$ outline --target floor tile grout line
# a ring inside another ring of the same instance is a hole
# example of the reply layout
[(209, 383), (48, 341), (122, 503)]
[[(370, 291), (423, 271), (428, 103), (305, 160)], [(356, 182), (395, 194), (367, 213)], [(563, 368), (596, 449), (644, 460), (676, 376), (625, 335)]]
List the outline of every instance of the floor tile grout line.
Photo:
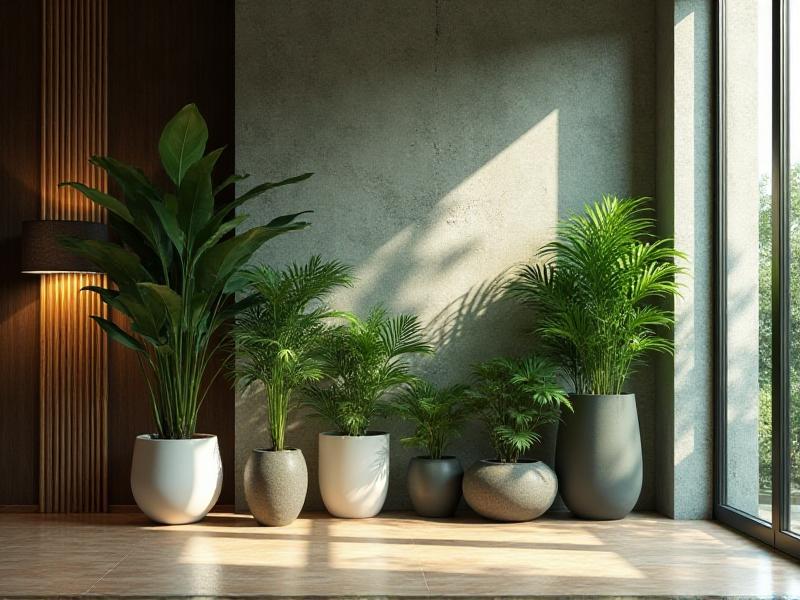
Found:
[(109, 574), (115, 569), (133, 553), (143, 542), (139, 541), (132, 546), (127, 553), (123, 556), (114, 564), (85, 591), (81, 593), (81, 596), (87, 595), (91, 593), (94, 588)]

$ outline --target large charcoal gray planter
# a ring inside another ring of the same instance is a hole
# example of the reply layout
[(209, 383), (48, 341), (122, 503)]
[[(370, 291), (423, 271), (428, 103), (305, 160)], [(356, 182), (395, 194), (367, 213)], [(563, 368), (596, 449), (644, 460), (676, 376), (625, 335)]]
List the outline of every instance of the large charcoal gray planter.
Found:
[(307, 467), (302, 452), (298, 449), (290, 449), (279, 451), (264, 449), (254, 449), (249, 457), (244, 470), (244, 489), (246, 501), (252, 514), (261, 525), (276, 526), (288, 525), (297, 518), (305, 502), (308, 480)]
[(472, 465), (464, 475), (463, 486), (464, 497), (467, 503), (475, 512), (489, 519), (512, 522), (528, 521), (539, 517), (553, 504), (558, 488), (558, 482), (555, 474), (544, 462), (522, 459), (517, 463), (502, 463), (491, 460), (481, 460)]
[(463, 467), (457, 458), (450, 456), (437, 459), (433, 459), (425, 457), (413, 457), (409, 463), (407, 478), (409, 494), (415, 511), (422, 516), (437, 518), (452, 516), (455, 512), (462, 494)]
[(619, 395), (571, 395), (574, 412), (563, 411), (558, 433), (556, 456), (556, 471), (559, 478), (561, 495), (568, 508), (578, 517), (595, 520), (610, 520), (623, 518), (633, 509), (641, 493), (643, 471), (640, 433), (635, 398), (633, 394)]

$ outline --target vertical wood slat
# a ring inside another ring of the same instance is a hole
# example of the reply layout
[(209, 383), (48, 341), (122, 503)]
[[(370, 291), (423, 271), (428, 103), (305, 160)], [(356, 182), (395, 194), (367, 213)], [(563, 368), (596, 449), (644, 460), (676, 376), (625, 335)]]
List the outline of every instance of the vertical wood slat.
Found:
[[(105, 275), (63, 273), (44, 275), (41, 279), (40, 375), (40, 510), (44, 512), (94, 512), (107, 510), (107, 410), (108, 390), (107, 367), (107, 342), (90, 319), (90, 315), (107, 316), (106, 308), (95, 295), (79, 291), (86, 285), (106, 285)], [(90, 155), (107, 153), (107, 0), (43, 0), (41, 218), (106, 222), (105, 211), (69, 188), (58, 188), (59, 183), (66, 180), (76, 180), (105, 191), (108, 185), (105, 173), (87, 163)]]

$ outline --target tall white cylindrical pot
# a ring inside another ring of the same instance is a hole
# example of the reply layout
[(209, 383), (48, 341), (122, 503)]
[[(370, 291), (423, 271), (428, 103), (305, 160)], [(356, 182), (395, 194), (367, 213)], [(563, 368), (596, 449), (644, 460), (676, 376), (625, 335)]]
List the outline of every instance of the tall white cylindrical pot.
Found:
[(205, 517), (217, 501), (222, 486), (222, 466), (217, 437), (213, 435), (197, 434), (193, 439), (157, 439), (148, 434), (137, 436), (134, 448), (131, 475), (131, 487), (136, 504), (149, 518), (160, 523), (175, 525), (195, 522)]
[(319, 481), (322, 498), (328, 512), (334, 516), (344, 518), (367, 518), (375, 516), (381, 511), (387, 496), (389, 472), (389, 434), (381, 432), (369, 432), (363, 436), (350, 436), (333, 432), (319, 433)]

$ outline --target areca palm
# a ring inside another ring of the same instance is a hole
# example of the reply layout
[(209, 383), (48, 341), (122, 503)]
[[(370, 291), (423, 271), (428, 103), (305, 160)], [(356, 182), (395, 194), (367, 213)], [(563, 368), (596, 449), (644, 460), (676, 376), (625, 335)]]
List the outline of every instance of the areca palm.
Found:
[(352, 315), (347, 317), (347, 323), (334, 329), (323, 353), (324, 370), (329, 374), (327, 381), (308, 387), (306, 404), (341, 432), (351, 436), (366, 435), (371, 420), (386, 408), (386, 394), (394, 388), (412, 382), (414, 378), (409, 369), (408, 359), (411, 355), (432, 353), (433, 349), (425, 340), (417, 316), (409, 315), (390, 316), (385, 309), (376, 306), (364, 320)]
[(672, 343), (662, 333), (673, 325), (672, 312), (663, 305), (680, 290), (675, 277), (685, 270), (675, 263), (683, 254), (672, 247), (670, 239), (656, 239), (653, 233), (654, 220), (648, 216), (647, 198), (620, 199), (614, 196), (604, 196), (601, 201), (585, 208), (584, 214), (573, 216), (559, 223), (556, 240), (543, 247), (538, 256), (540, 262), (522, 267), (508, 286), (509, 293), (535, 310), (537, 319), (535, 330), (553, 355), (563, 366), (577, 394), (621, 394), (627, 378), (648, 352), (672, 352)]
[(475, 412), (480, 415), (489, 431), (491, 444), (500, 462), (516, 463), (521, 455), (540, 441), (540, 428), (559, 421), (562, 407), (571, 410), (571, 405), (565, 392), (558, 382), (558, 371), (555, 365), (543, 358), (536, 356), (524, 359), (497, 358), (474, 366), (474, 372), (478, 379), (476, 386), (469, 393)]
[(457, 385), (439, 389), (422, 380), (416, 380), (409, 384), (390, 406), (391, 412), (414, 424), (415, 428), (413, 435), (400, 439), (404, 445), (421, 448), (427, 452), (427, 456), (432, 459), (440, 459), (450, 441), (459, 434), (460, 429), (468, 416), (464, 401), (467, 391), (467, 386)]
[(329, 309), (323, 302), (337, 286), (352, 286), (351, 268), (336, 261), (325, 262), (318, 256), (314, 256), (304, 265), (293, 264), (283, 270), (275, 270), (267, 266), (254, 267), (245, 271), (244, 276), (249, 294), (246, 299), (252, 303), (237, 319), (233, 334), (236, 342), (239, 360), (236, 370), (237, 377), (245, 387), (258, 383), (263, 384), (268, 410), (269, 428), (274, 450), (284, 450), (287, 419), (295, 400), (294, 394), (297, 389), (324, 376), (322, 353), (327, 338), (328, 319), (339, 314)]

